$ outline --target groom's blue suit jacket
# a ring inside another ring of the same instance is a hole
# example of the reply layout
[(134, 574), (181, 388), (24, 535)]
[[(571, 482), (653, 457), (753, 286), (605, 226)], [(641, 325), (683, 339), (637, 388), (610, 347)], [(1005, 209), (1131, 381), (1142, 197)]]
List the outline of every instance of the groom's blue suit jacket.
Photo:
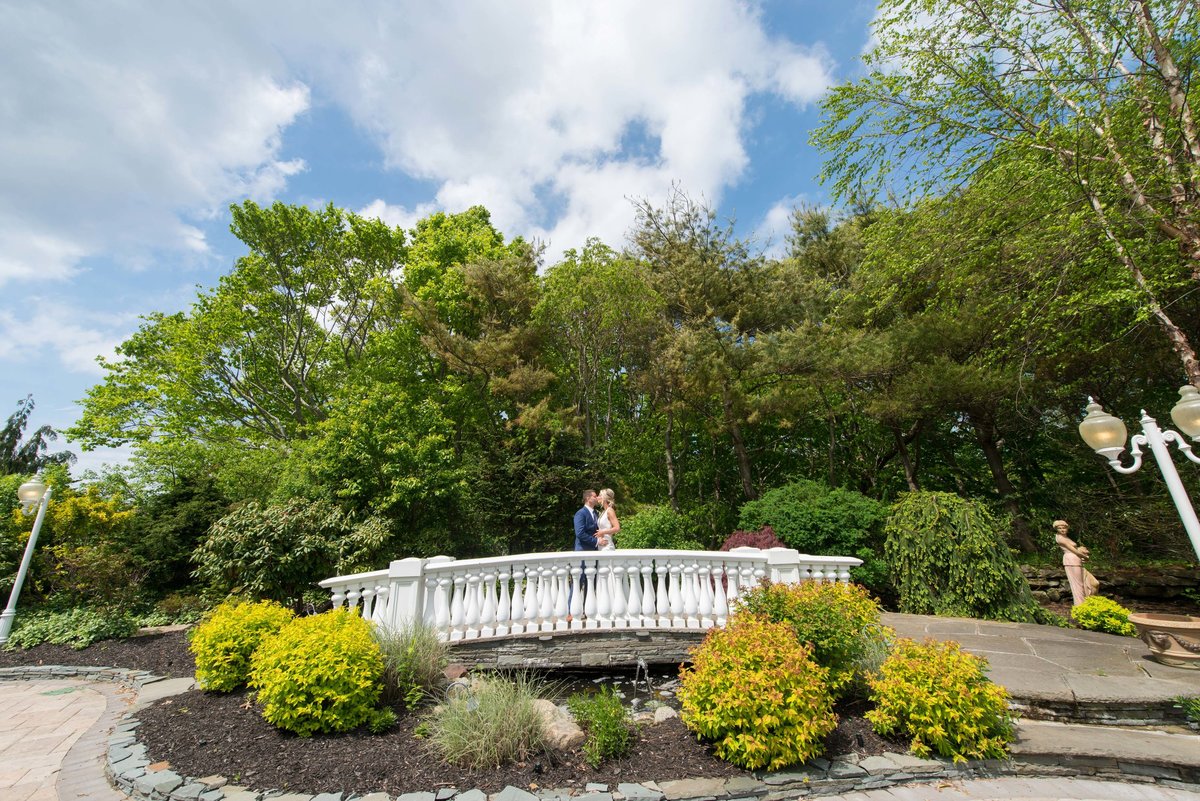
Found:
[(575, 543), (574, 551), (593, 551), (598, 550), (596, 535), (598, 528), (594, 512), (584, 505), (574, 516)]

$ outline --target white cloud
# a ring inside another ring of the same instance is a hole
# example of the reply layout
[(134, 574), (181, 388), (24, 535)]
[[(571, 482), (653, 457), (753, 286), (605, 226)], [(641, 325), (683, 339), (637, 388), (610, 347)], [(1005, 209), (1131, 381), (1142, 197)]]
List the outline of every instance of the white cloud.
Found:
[(0, 360), (16, 365), (40, 364), (56, 364), (58, 368), (94, 377), (102, 375), (103, 371), (96, 362), (98, 355), (113, 359), (117, 345), (124, 341), (137, 325), (136, 315), (96, 311), (35, 296), (25, 304), (24, 315), (0, 309)]
[(754, 238), (765, 254), (772, 257), (780, 257), (786, 252), (787, 238), (791, 231), (791, 219), (793, 211), (805, 202), (804, 195), (795, 195), (782, 198), (772, 205), (756, 228)]
[(356, 212), (360, 216), (368, 218), (376, 218), (394, 227), (399, 227), (407, 231), (415, 227), (416, 223), (421, 219), (435, 213), (438, 209), (434, 203), (424, 203), (416, 205), (412, 210), (400, 205), (389, 204), (381, 199), (376, 199)]
[[(749, 161), (743, 144), (747, 99), (767, 92), (799, 105), (814, 101), (832, 83), (830, 58), (820, 45), (807, 46), (770, 36), (754, 8), (738, 2), (491, 3), (479, 1), (434, 5), (412, 1), (365, 9), (355, 5), (331, 19), (290, 16), (276, 30), (274, 44), (292, 61), (306, 64), (313, 89), (344, 106), (354, 120), (377, 139), (388, 167), (436, 184), (437, 206), (453, 212), (480, 202), (488, 206), (498, 227), (508, 232), (552, 237), (554, 250), (581, 245), (581, 231), (618, 243), (633, 216), (626, 196), (661, 198), (673, 181), (718, 203), (723, 189), (739, 180)], [(279, 21), (273, 10), (257, 6), (260, 24)]]
[(235, 11), (217, 12), (210, 6), (115, 6), (82, 2), (0, 3), (0, 130), (0, 279), (0, 283), (34, 277), (64, 279), (88, 256), (108, 257), (135, 266), (148, 262), (148, 254), (162, 248), (204, 253), (203, 234), (185, 218), (200, 218), (241, 196), (272, 197), (304, 163), (279, 158), (281, 131), (309, 106), (308, 87), (290, 77), (271, 50), (242, 32), (244, 22)]

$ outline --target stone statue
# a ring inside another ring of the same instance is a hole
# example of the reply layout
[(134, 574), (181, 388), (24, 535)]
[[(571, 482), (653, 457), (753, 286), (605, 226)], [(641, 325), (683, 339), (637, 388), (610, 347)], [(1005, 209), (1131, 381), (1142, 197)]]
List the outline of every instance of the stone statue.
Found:
[(1056, 542), (1063, 552), (1063, 565), (1072, 591), (1073, 606), (1081, 604), (1084, 600), (1098, 590), (1099, 583), (1091, 573), (1082, 565), (1091, 555), (1086, 547), (1077, 544), (1068, 536), (1069, 524), (1064, 520), (1056, 520), (1053, 524)]

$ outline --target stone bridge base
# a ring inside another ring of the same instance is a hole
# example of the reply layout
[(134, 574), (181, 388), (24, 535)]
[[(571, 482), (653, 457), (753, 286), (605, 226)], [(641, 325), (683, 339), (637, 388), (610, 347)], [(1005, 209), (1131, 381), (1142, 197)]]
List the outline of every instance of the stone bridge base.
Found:
[(576, 632), (548, 632), (510, 636), (502, 639), (478, 640), (453, 643), (450, 650), (452, 659), (474, 667), (489, 668), (636, 668), (639, 656), (648, 665), (679, 663), (689, 661), (689, 651), (704, 639), (706, 632), (702, 630), (611, 630)]

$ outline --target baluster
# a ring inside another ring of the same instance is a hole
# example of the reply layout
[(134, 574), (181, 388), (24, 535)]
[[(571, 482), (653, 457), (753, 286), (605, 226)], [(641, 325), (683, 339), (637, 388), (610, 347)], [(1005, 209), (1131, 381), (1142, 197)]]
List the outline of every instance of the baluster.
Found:
[(477, 639), (479, 635), (479, 621), (481, 612), (480, 605), (480, 575), (471, 571), (466, 577), (465, 602), (465, 617), (464, 622), (465, 628), (464, 639)]
[(361, 596), (361, 585), (352, 585), (347, 593), (347, 607), (352, 610), (358, 607)]
[(682, 593), (687, 628), (700, 628), (698, 613), (699, 606), (698, 565), (694, 563), (685, 566), (683, 570)]
[(699, 610), (700, 624), (702, 628), (711, 628), (713, 624), (713, 592), (711, 582), (711, 567), (707, 564), (701, 564), (698, 569), (699, 593)]
[(511, 604), (509, 590), (509, 572), (507, 567), (501, 567), (498, 573), (499, 589), (499, 597), (496, 610), (496, 636), (506, 636), (510, 630), (509, 622), (511, 615)]
[(725, 577), (726, 575), (726, 594), (728, 609), (732, 610), (735, 606), (736, 602), (740, 595), (739, 577), (740, 566), (737, 562), (733, 562), (726, 566)]
[(434, 626), (437, 578), (429, 573), (424, 573), (424, 604), (419, 616), (418, 621), (432, 628)]
[(641, 589), (641, 578), (638, 561), (627, 565), (626, 571), (628, 579), (627, 602), (627, 617), (630, 627), (642, 628), (641, 610), (642, 606)]
[(584, 571), (580, 564), (573, 562), (570, 569), (572, 589), (570, 593), (569, 612), (571, 618), (570, 629), (575, 630), (581, 630), (584, 626), (584, 593), (583, 589), (584, 577)]
[(464, 598), (466, 586), (466, 577), (461, 574), (455, 574), (453, 578), (453, 596), (451, 606), (451, 627), (450, 640), (455, 641), (463, 639), (465, 635), (465, 621), (466, 615)]
[(345, 590), (345, 585), (339, 585), (334, 587), (331, 596), (331, 601), (334, 609), (338, 609), (347, 599), (347, 594), (342, 590)]
[(629, 625), (626, 615), (627, 604), (626, 595), (626, 590), (624, 578), (625, 569), (623, 565), (610, 559), (608, 564), (611, 578), (608, 584), (612, 601), (612, 609), (613, 627), (618, 628), (625, 628)]
[(564, 564), (555, 565), (554, 572), (555, 598), (554, 609), (554, 630), (567, 630), (570, 625), (568, 621), (570, 599), (569, 584), (569, 568)]
[(838, 574), (838, 581), (841, 583), (850, 583), (851, 579), (850, 569), (850, 565), (841, 565)]
[(481, 590), (480, 637), (491, 637), (495, 635), (496, 606), (495, 587), (495, 571), (488, 569), (482, 574)]
[(669, 574), (669, 565), (665, 559), (655, 559), (655, 566), (657, 577), (657, 583), (655, 611), (656, 615), (655, 626), (663, 628), (670, 628), (670, 599), (667, 587), (667, 582)]
[(373, 620), (375, 592), (374, 585), (363, 584), (361, 592), (362, 612), (362, 618), (369, 621)]
[(597, 616), (600, 628), (604, 629), (613, 628), (612, 611), (612, 601), (610, 588), (611, 580), (611, 562), (605, 560), (598, 562), (596, 579), (594, 588), (597, 598)]
[(726, 626), (728, 615), (728, 602), (725, 588), (726, 582), (726, 572), (724, 564), (718, 564), (713, 567), (713, 582), (714, 594), (713, 613), (715, 625), (722, 627)]
[(823, 583), (824, 579), (824, 572), (820, 564), (810, 564), (808, 566), (810, 571), (811, 579), (817, 583)]
[(647, 628), (656, 626), (654, 588), (652, 572), (653, 564), (651, 560), (641, 560), (639, 563), (642, 583), (641, 606), (641, 626)]
[(552, 578), (552, 570), (544, 565), (538, 567), (538, 619), (540, 630), (545, 631), (553, 631), (553, 623), (552, 619), (554, 602), (551, 582)]
[(526, 576), (526, 606), (524, 606), (524, 617), (526, 624), (526, 632), (533, 632), (538, 631), (538, 608), (541, 601), (538, 595), (538, 568), (527, 564), (523, 571)]
[(671, 617), (670, 628), (686, 628), (686, 620), (683, 615), (685, 609), (681, 587), (683, 578), (683, 566), (675, 560), (670, 561), (669, 593)]
[(599, 578), (596, 562), (587, 560), (584, 564), (585, 579), (588, 587), (584, 603), (585, 625), (587, 629), (595, 629), (599, 627), (598, 594), (597, 585)]
[(448, 574), (442, 573), (437, 576), (437, 588), (434, 606), (434, 627), (440, 638), (446, 640), (451, 639), (451, 626), (450, 595), (452, 591), (452, 579)]

